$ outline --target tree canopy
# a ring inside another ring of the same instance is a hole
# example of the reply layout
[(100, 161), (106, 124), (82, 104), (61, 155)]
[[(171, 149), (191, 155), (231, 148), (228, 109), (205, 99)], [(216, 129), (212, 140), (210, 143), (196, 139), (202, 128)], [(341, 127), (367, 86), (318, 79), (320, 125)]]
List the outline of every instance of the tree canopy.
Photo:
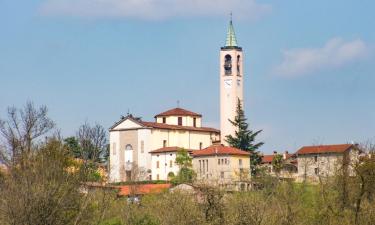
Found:
[(256, 166), (260, 163), (261, 159), (259, 153), (258, 148), (264, 144), (263, 142), (255, 142), (255, 139), (258, 134), (262, 132), (262, 130), (255, 131), (249, 129), (249, 125), (245, 116), (240, 99), (238, 99), (236, 110), (236, 115), (234, 120), (229, 119), (230, 122), (236, 129), (234, 136), (230, 135), (226, 136), (226, 140), (229, 145), (236, 148), (246, 151), (251, 153), (251, 165), (252, 173), (254, 174)]

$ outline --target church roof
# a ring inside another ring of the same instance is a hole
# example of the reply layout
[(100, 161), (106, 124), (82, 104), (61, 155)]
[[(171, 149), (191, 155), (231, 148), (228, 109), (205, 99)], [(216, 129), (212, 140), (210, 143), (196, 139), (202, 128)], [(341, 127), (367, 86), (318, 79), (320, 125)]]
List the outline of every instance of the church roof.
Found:
[(167, 116), (192, 116), (201, 117), (201, 114), (200, 114), (186, 110), (187, 109), (178, 108), (174, 108), (158, 114), (154, 117)]
[(226, 42), (225, 47), (238, 47), (236, 38), (234, 29), (233, 24), (231, 19), (230, 21), (227, 33)]
[[(177, 146), (174, 146), (170, 147), (166, 147), (160, 148), (149, 152), (152, 153), (160, 153), (173, 152), (177, 152), (182, 149), (184, 148), (182, 148)], [(189, 149), (184, 149), (188, 152), (191, 152), (195, 150)]]
[(236, 148), (227, 146), (219, 145), (213, 145), (201, 150), (193, 151), (193, 157), (207, 156), (218, 155), (234, 155), (249, 156), (250, 154), (250, 153)]
[(140, 122), (146, 127), (150, 127), (160, 129), (179, 130), (199, 131), (204, 132), (220, 133), (220, 131), (214, 128), (204, 127), (195, 127), (187, 126), (173, 125), (161, 123), (151, 122), (142, 122), (144, 121)]

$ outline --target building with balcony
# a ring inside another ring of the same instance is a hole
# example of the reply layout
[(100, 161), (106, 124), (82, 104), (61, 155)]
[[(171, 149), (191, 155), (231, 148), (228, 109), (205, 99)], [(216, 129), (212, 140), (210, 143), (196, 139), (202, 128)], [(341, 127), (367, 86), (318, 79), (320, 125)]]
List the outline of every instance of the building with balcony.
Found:
[(193, 160), (193, 168), (197, 174), (197, 181), (213, 185), (217, 185), (231, 189), (249, 189), (250, 169), (250, 153), (236, 148), (220, 145), (212, 145), (210, 147), (192, 152)]

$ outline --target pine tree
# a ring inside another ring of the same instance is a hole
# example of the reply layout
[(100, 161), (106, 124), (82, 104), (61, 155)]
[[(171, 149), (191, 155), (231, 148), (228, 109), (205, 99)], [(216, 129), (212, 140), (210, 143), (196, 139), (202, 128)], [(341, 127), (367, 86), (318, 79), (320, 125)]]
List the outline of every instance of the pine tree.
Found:
[(260, 164), (261, 158), (259, 153), (260, 152), (256, 150), (265, 143), (261, 142), (255, 143), (254, 144), (256, 136), (263, 130), (259, 130), (255, 132), (249, 129), (249, 125), (245, 116), (240, 99), (238, 99), (236, 110), (237, 115), (235, 116), (234, 121), (229, 119), (230, 123), (236, 128), (235, 134), (234, 136), (230, 135), (226, 135), (226, 142), (231, 146), (251, 153), (250, 157), (251, 165), (251, 173), (254, 175), (256, 171), (256, 166)]

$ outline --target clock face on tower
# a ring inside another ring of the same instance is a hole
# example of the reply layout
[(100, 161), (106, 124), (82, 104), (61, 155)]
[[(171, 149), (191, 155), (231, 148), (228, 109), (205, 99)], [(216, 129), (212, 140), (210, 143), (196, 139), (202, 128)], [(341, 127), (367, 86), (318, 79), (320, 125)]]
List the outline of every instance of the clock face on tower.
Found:
[(231, 88), (232, 82), (232, 80), (231, 79), (228, 79), (224, 80), (224, 87), (227, 88)]

